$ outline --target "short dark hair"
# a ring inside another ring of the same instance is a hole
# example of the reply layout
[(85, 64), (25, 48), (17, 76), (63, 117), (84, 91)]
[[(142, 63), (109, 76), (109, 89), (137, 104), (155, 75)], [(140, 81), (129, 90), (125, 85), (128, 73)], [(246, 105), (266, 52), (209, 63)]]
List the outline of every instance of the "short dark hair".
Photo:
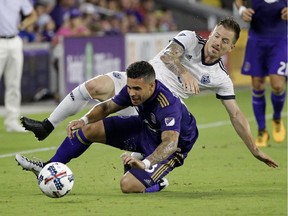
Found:
[(236, 43), (239, 38), (241, 29), (240, 28), (239, 24), (235, 21), (233, 17), (226, 17), (222, 19), (218, 22), (217, 26), (223, 25), (222, 26), (226, 29), (231, 30), (235, 33), (234, 40), (234, 44)]
[(128, 78), (137, 79), (144, 78), (145, 81), (148, 82), (155, 80), (156, 75), (153, 67), (149, 62), (145, 61), (138, 61), (129, 65), (127, 69), (126, 70), (127, 76)]

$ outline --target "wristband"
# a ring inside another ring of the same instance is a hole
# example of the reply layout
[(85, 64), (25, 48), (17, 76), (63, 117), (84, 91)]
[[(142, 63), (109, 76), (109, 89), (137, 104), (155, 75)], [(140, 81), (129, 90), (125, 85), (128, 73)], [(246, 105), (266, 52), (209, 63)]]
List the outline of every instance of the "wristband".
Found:
[(88, 119), (87, 116), (84, 116), (79, 119), (83, 120), (85, 125), (89, 124), (88, 123)]
[(241, 6), (238, 11), (240, 16), (242, 16), (243, 12), (247, 9), (245, 6)]
[(145, 159), (141, 161), (144, 163), (144, 169), (149, 169), (151, 165), (151, 163), (148, 159)]

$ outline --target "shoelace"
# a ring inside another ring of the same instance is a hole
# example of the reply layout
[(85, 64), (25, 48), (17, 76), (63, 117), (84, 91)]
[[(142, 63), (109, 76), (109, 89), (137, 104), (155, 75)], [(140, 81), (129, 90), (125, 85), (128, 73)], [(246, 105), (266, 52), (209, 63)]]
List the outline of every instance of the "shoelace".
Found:
[(31, 160), (27, 158), (26, 157), (26, 161), (30, 162), (28, 163), (32, 163), (32, 164), (42, 168), (43, 167), (43, 163), (39, 161)]

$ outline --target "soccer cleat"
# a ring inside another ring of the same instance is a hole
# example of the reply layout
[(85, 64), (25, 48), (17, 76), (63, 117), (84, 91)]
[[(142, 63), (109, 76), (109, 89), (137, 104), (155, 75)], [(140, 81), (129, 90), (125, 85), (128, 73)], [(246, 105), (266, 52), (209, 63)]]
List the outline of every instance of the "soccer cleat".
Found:
[(164, 178), (159, 179), (157, 183), (158, 183), (160, 188), (159, 191), (160, 191), (168, 187), (169, 186), (169, 182), (168, 182), (167, 178), (163, 177)]
[(39, 172), (40, 172), (45, 165), (43, 162), (39, 161), (31, 160), (27, 158), (26, 157), (19, 154), (16, 154), (15, 159), (18, 163), (23, 169), (24, 170), (31, 171), (38, 177)]
[(25, 129), (33, 132), (36, 138), (40, 141), (44, 140), (54, 129), (54, 127), (48, 119), (44, 119), (43, 121), (39, 121), (35, 120), (22, 116), (20, 119), (22, 124)]
[(286, 133), (283, 121), (282, 120), (282, 119), (277, 120), (273, 119), (272, 122), (272, 135), (275, 142), (280, 143), (284, 141), (285, 139)]
[(255, 143), (257, 147), (266, 147), (267, 145), (267, 143), (269, 139), (269, 135), (267, 131), (265, 130), (259, 130), (258, 133), (257, 140), (256, 138)]

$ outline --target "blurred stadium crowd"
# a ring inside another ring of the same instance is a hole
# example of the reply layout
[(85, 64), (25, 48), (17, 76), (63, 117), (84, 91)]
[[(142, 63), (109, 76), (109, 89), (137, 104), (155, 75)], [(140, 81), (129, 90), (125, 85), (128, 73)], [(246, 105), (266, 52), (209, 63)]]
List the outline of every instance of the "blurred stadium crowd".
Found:
[[(156, 7), (155, 0), (30, 0), (33, 5), (38, 16), (38, 21), (27, 29), (20, 32), (20, 36), (25, 43), (42, 42), (51, 42), (56, 46), (59, 36), (95, 36), (116, 35), (128, 33), (140, 33), (177, 31), (177, 25), (173, 17), (172, 11), (161, 7)], [(231, 9), (232, 5), (231, 1), (228, 7), (226, 1), (222, 0), (193, 0), (211, 6)]]
[(164, 9), (156, 9), (154, 0), (31, 0), (38, 16), (38, 20), (35, 24), (24, 31), (19, 32), (21, 37), (25, 43), (42, 42), (51, 42), (56, 46), (59, 36), (93, 36), (116, 35), (128, 33), (161, 32), (173, 31), (178, 30), (171, 11)]

